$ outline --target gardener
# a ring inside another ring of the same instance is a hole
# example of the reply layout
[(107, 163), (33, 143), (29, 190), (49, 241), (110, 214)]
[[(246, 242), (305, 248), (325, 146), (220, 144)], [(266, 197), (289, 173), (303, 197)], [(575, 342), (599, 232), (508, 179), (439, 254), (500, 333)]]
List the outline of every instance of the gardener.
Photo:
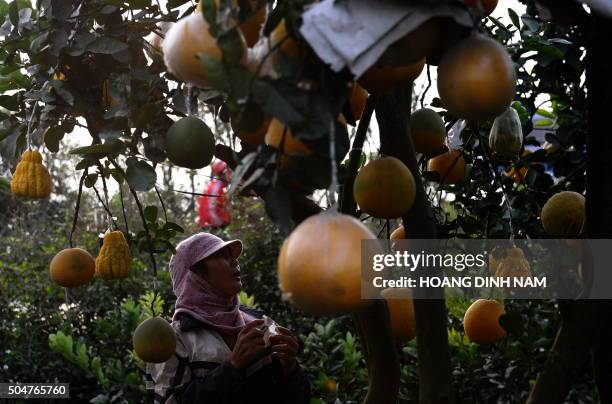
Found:
[(243, 248), (241, 240), (225, 241), (209, 233), (198, 233), (181, 242), (170, 262), (170, 269), (174, 292), (177, 298), (172, 324), (177, 336), (175, 356), (161, 364), (147, 364), (147, 372), (150, 377), (146, 388), (153, 389), (156, 403), (270, 403), (308, 403), (310, 398), (310, 384), (297, 361), (298, 342), (289, 329), (278, 326), (267, 327), (271, 321), (264, 321), (261, 311), (240, 306), (237, 294), (242, 290), (238, 260)]

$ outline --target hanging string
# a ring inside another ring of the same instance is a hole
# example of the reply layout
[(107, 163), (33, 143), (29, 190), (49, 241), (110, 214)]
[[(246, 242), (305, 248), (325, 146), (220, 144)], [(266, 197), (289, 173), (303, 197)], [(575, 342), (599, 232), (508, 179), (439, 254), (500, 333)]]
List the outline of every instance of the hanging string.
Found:
[(192, 105), (191, 103), (193, 88), (192, 84), (187, 84), (186, 104), (187, 115), (189, 116), (193, 116)]
[(33, 106), (30, 118), (28, 121), (26, 138), (27, 150), (31, 149), (31, 126), (36, 110), (37, 106), (37, 102), (35, 102)]
[(331, 182), (329, 190), (329, 200), (330, 208), (337, 212), (338, 208), (336, 201), (336, 195), (338, 191), (338, 171), (336, 161), (335, 134), (335, 121), (332, 119), (330, 127), (329, 137), (330, 141), (330, 151), (331, 173)]

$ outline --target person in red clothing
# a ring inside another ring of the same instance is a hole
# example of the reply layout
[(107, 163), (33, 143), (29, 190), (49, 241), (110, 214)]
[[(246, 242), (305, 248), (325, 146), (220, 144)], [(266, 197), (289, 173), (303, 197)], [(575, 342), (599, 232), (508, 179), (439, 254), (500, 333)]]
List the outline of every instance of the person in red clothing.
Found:
[(227, 226), (231, 221), (231, 217), (228, 202), (225, 196), (227, 186), (231, 179), (231, 172), (226, 163), (222, 161), (218, 161), (212, 165), (212, 180), (204, 189), (204, 196), (200, 196), (198, 200), (199, 210), (199, 225), (203, 228), (209, 227), (216, 228), (221, 228)]

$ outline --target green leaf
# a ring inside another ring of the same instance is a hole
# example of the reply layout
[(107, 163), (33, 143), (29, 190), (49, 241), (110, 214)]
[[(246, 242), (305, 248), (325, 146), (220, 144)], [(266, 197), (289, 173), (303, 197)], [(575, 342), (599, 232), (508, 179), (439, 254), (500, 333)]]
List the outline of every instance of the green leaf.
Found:
[(88, 174), (85, 179), (84, 182), (85, 187), (90, 188), (92, 188), (96, 183), (98, 178), (98, 174), (96, 173), (91, 173), (93, 174)]
[(19, 20), (18, 5), (17, 1), (14, 1), (9, 4), (9, 8), (8, 12), (9, 14), (9, 18), (13, 26), (17, 27), (19, 23)]
[(113, 38), (105, 37), (99, 37), (93, 41), (87, 46), (87, 50), (88, 50), (94, 53), (107, 54), (111, 54), (123, 51), (128, 49), (128, 45), (124, 43)]
[(50, 152), (57, 153), (59, 150), (59, 145), (65, 134), (64, 128), (61, 126), (54, 126), (48, 128), (44, 133), (43, 137), (45, 145)]
[(0, 177), (0, 190), (6, 190), (10, 189), (10, 182), (8, 179), (4, 177)]
[(0, 95), (0, 106), (8, 110), (13, 111), (19, 111), (19, 93), (12, 95)]
[(157, 177), (155, 170), (149, 164), (144, 161), (137, 161), (134, 157), (127, 160), (128, 167), (126, 173), (126, 178), (131, 188), (137, 191), (147, 191), (153, 188), (155, 185)]
[(513, 24), (520, 30), (520, 21), (519, 17), (515, 11), (511, 8), (508, 8), (508, 14)]
[(184, 233), (184, 229), (179, 225), (175, 223), (171, 222), (166, 222), (163, 228), (169, 230), (173, 230), (179, 233)]
[(212, 84), (213, 88), (223, 92), (227, 91), (228, 85), (228, 79), (222, 62), (209, 55), (205, 54), (198, 54), (198, 58), (199, 58), (208, 77)]
[(223, 54), (223, 60), (227, 63), (231, 65), (236, 65), (240, 64), (243, 58), (244, 54), (244, 43), (238, 30), (238, 28), (235, 28), (219, 36), (218, 41), (218, 45), (221, 50)]
[(157, 206), (152, 205), (150, 206), (145, 207), (144, 212), (144, 216), (147, 221), (152, 222), (156, 222), (157, 220), (158, 214), (158, 210)]
[(112, 156), (116, 155), (120, 153), (124, 150), (125, 144), (121, 140), (117, 139), (113, 139), (103, 144), (98, 144), (76, 148), (68, 152), (71, 154), (75, 154), (94, 159), (100, 159), (108, 156)]

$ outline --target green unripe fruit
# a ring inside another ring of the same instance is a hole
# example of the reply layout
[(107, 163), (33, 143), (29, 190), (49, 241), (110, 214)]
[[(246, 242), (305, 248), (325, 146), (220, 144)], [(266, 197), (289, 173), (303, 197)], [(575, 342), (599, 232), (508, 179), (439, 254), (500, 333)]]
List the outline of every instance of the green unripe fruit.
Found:
[(187, 168), (194, 169), (202, 168), (210, 164), (214, 155), (215, 147), (215, 141), (213, 133), (203, 121), (195, 117), (188, 116), (181, 119), (174, 123), (169, 129), (166, 136), (166, 152), (169, 160), (175, 165)]

